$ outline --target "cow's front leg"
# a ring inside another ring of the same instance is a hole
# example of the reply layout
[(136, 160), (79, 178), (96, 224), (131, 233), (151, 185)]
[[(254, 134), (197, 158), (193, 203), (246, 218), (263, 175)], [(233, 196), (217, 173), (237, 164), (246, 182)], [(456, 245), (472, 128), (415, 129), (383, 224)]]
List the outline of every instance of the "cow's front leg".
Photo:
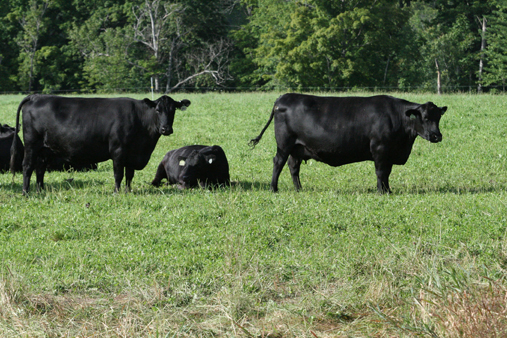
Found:
[(124, 174), (124, 165), (118, 161), (113, 161), (113, 167), (115, 183), (115, 187), (114, 192), (116, 193), (120, 191), (120, 188), (121, 184)]
[(131, 183), (133, 179), (135, 171), (133, 168), (126, 167), (125, 170), (125, 175), (126, 183), (125, 192), (130, 192), (131, 190)]
[(298, 191), (302, 188), (299, 175), (300, 173), (300, 167), (302, 162), (302, 158), (295, 158), (294, 156), (290, 156), (287, 163), (289, 167), (293, 181), (294, 186), (296, 191)]
[(391, 193), (390, 187), (389, 184), (389, 176), (392, 170), (392, 164), (390, 163), (383, 162), (379, 161), (375, 161), (375, 166), (377, 178), (377, 188), (379, 193)]

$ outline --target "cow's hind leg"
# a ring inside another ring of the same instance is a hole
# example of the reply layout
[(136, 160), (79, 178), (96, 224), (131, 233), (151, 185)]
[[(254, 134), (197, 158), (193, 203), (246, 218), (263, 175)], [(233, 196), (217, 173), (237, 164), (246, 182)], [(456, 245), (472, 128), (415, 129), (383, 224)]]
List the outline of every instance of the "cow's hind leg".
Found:
[(300, 168), (302, 161), (302, 159), (298, 157), (295, 157), (291, 155), (288, 160), (287, 164), (288, 164), (293, 181), (294, 186), (296, 191), (298, 191), (302, 188), (299, 175), (300, 173)]
[(25, 156), (23, 162), (23, 194), (25, 194), (29, 192), (30, 184), (31, 177), (34, 170), (33, 160), (31, 154), (29, 155), (25, 154)]
[(131, 183), (133, 179), (135, 171), (133, 168), (126, 167), (125, 170), (125, 175), (126, 183), (125, 192), (129, 192), (131, 189)]
[(285, 150), (279, 147), (277, 147), (277, 152), (274, 158), (273, 159), (273, 172), (271, 184), (271, 189), (274, 193), (278, 191), (278, 180), (281, 172), (288, 159), (291, 149), (287, 150)]
[(37, 190), (40, 191), (43, 189), (44, 189), (44, 182), (45, 168), (45, 164), (41, 162), (43, 161), (38, 161), (35, 171), (36, 171), (36, 178)]
[(37, 153), (40, 149), (33, 150), (37, 147), (31, 144), (25, 143), (25, 152), (23, 162), (23, 195), (29, 192), (31, 176), (36, 167), (37, 161)]

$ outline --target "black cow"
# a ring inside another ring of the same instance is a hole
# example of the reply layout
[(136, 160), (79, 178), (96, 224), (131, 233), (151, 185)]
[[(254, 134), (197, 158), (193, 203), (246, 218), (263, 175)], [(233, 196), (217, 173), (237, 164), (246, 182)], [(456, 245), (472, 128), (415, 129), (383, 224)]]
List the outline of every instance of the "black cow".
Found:
[(219, 146), (192, 145), (169, 151), (164, 157), (159, 165), (154, 179), (151, 184), (155, 186), (160, 186), (162, 179), (167, 179), (169, 184), (174, 184), (179, 183), (182, 188), (188, 188), (200, 186), (203, 187), (218, 185), (230, 185), (229, 167), (227, 159), (223, 149)]
[(72, 98), (47, 95), (30, 95), (23, 99), (18, 108), (16, 120), (16, 133), (19, 127), (19, 116), (22, 109), (23, 127), (23, 136), (25, 143), (25, 154), (23, 162), (23, 193), (28, 192), (32, 173), (35, 168), (38, 188), (42, 188), (45, 169), (44, 161), (38, 160), (46, 151), (77, 165), (101, 162), (112, 158), (115, 182), (115, 191), (119, 191), (124, 174), (126, 178), (126, 191), (129, 191), (135, 170), (141, 170), (146, 166), (161, 134), (170, 135), (173, 131), (172, 126), (176, 109), (186, 109), (190, 104), (190, 100), (175, 101), (166, 95), (154, 101), (148, 99), (138, 100), (127, 98)]
[(249, 142), (254, 148), (273, 119), (275, 119), (275, 136), (277, 144), (277, 153), (273, 160), (274, 164), (271, 185), (271, 189), (276, 192), (278, 188), (278, 179), (282, 169), (287, 161), (296, 191), (301, 188), (299, 173), (302, 160), (314, 159), (335, 166), (369, 160), (374, 161), (377, 178), (377, 188), (380, 193), (390, 192), (389, 177), (393, 164), (402, 165), (406, 163), (417, 135), (433, 143), (441, 142), (442, 138), (439, 128), (439, 120), (448, 107), (438, 107), (430, 102), (419, 104), (388, 96), (358, 97), (322, 97), (299, 94), (284, 94), (275, 103), (268, 122), (258, 137)]
[[(9, 170), (11, 155), (11, 149), (13, 140), (15, 135), (17, 139), (15, 145), (19, 148), (16, 152), (15, 167), (15, 172), (19, 172), (22, 171), (22, 163), (24, 156), (24, 147), (22, 142), (14, 128), (5, 124), (0, 127), (0, 172)], [(64, 161), (62, 158), (57, 157), (49, 153), (39, 159), (46, 162), (46, 167), (47, 171), (70, 171), (68, 170), (81, 171), (96, 170), (98, 167), (97, 163), (86, 164), (78, 165)]]
[(6, 124), (0, 126), (0, 172), (9, 170), (10, 163), (11, 157), (11, 149), (14, 138), (17, 138), (17, 148), (18, 146), (17, 154), (14, 160), (14, 169), (17, 173), (22, 170), (23, 153), (24, 149), (23, 145), (19, 137), (16, 133), (15, 128), (11, 127)]

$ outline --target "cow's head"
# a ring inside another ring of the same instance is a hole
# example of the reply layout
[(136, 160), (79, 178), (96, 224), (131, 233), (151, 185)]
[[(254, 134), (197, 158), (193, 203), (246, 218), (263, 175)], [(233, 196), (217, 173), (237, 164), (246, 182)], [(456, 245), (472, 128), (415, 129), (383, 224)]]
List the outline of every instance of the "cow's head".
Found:
[(183, 167), (180, 173), (179, 182), (183, 188), (195, 187), (199, 185), (205, 188), (207, 176), (207, 174), (217, 169), (215, 169), (217, 157), (210, 148), (205, 148), (200, 151), (193, 151), (187, 158), (181, 157), (179, 159), (179, 165)]
[(442, 141), (442, 135), (439, 129), (439, 122), (441, 117), (447, 109), (447, 107), (438, 107), (431, 102), (428, 102), (409, 109), (405, 113), (412, 123), (411, 123), (419, 136), (433, 143), (436, 143)]
[(165, 95), (154, 101), (148, 99), (144, 99), (144, 101), (149, 107), (154, 108), (157, 114), (158, 118), (158, 132), (163, 135), (169, 135), (173, 133), (173, 129), (172, 126), (174, 121), (174, 117), (176, 109), (185, 110), (189, 106), (191, 102), (185, 99), (181, 101), (176, 101), (169, 97)]

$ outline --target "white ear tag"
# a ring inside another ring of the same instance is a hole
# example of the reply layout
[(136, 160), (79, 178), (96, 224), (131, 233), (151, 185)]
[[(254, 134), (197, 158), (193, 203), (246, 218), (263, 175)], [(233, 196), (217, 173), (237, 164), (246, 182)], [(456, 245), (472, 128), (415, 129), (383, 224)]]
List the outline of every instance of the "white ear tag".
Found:
[(209, 164), (212, 164), (213, 163), (213, 159), (211, 158), (208, 160)]
[(179, 165), (180, 166), (184, 166), (186, 162), (184, 161), (186, 160), (180, 160)]
[(410, 115), (410, 120), (415, 120), (416, 118), (417, 117), (413, 114)]

